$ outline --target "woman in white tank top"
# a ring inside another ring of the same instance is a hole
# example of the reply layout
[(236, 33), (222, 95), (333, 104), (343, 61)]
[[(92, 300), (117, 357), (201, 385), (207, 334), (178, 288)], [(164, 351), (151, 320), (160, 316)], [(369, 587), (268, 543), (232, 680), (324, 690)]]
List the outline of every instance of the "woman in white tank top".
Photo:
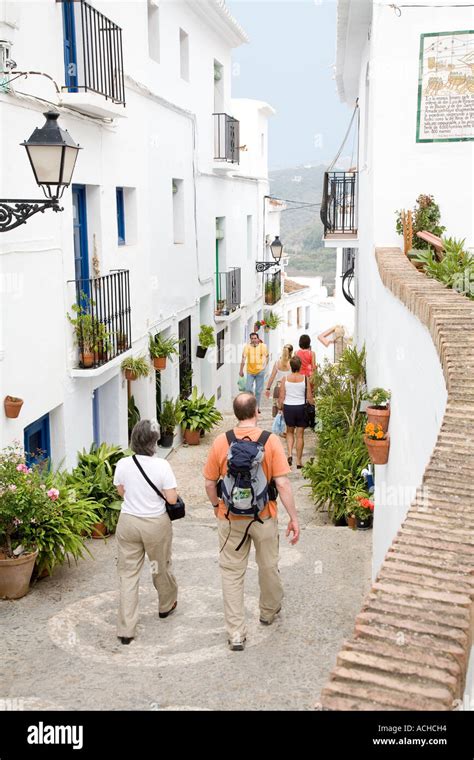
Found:
[(288, 462), (291, 467), (293, 460), (292, 455), (296, 436), (296, 458), (297, 469), (301, 469), (304, 446), (304, 431), (307, 426), (306, 402), (314, 404), (311, 385), (301, 373), (301, 359), (295, 355), (290, 361), (291, 373), (280, 382), (279, 408), (283, 410), (285, 420), (287, 427), (287, 434)]
[(290, 360), (293, 353), (293, 346), (290, 344), (286, 344), (283, 348), (280, 358), (275, 363), (268, 381), (265, 393), (266, 397), (269, 398), (273, 382), (276, 380), (275, 387), (273, 393), (273, 399), (272, 416), (275, 417), (278, 412), (278, 402), (281, 380), (286, 377), (291, 373)]

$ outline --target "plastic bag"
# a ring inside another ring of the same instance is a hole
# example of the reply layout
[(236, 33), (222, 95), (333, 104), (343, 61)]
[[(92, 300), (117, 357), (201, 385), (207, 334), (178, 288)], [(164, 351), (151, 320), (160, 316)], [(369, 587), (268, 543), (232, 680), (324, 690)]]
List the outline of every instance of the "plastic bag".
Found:
[(238, 388), (240, 392), (242, 392), (246, 390), (246, 378), (244, 377), (239, 376), (237, 382)]
[(272, 432), (280, 436), (285, 430), (285, 423), (282, 412), (280, 412), (274, 417), (272, 428)]

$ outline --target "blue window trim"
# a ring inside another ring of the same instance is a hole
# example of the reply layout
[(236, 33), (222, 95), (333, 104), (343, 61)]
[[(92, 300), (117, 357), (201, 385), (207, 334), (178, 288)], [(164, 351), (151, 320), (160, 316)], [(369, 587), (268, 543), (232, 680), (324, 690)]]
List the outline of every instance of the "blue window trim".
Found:
[(123, 246), (126, 242), (125, 235), (125, 221), (124, 198), (124, 193), (123, 188), (119, 187), (116, 190), (117, 218), (118, 238), (118, 244)]
[(26, 461), (29, 466), (33, 463), (40, 461), (35, 457), (30, 455), (33, 453), (28, 451), (28, 439), (37, 432), (41, 432), (44, 440), (44, 445), (42, 449), (46, 453), (42, 459), (51, 459), (50, 429), (49, 414), (45, 414), (40, 418), (26, 427), (24, 429), (24, 445)]
[[(63, 24), (64, 46), (65, 82), (69, 92), (78, 92), (77, 81), (77, 57), (76, 42), (75, 23), (74, 2), (65, 2), (63, 5)], [(70, 69), (73, 66), (74, 74)]]
[[(72, 192), (77, 201), (78, 217), (75, 223), (73, 220), (73, 226), (79, 226), (80, 244), (80, 279), (87, 281), (82, 284), (82, 291), (90, 297), (88, 278), (89, 280), (89, 252), (88, 241), (87, 218), (86, 193), (85, 185), (73, 184), (72, 188)], [(75, 261), (75, 278), (78, 274), (76, 267), (76, 258)], [(74, 254), (76, 257), (76, 250)]]

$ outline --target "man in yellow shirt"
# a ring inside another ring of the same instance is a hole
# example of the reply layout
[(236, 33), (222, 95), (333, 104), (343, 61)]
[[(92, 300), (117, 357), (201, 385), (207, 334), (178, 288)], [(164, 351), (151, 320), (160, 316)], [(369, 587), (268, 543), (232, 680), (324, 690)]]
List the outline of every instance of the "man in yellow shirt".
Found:
[(254, 332), (250, 334), (250, 343), (244, 347), (240, 368), (240, 377), (244, 377), (244, 371), (245, 363), (247, 362), (246, 392), (254, 392), (257, 400), (258, 413), (260, 411), (260, 401), (264, 386), (265, 372), (268, 362), (268, 350), (265, 344), (260, 339), (257, 333)]

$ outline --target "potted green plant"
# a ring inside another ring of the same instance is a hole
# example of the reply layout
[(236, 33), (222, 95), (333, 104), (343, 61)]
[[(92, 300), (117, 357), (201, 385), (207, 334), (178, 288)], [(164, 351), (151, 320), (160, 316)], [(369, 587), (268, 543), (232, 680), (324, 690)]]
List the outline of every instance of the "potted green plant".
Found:
[(206, 325), (201, 325), (200, 330), (198, 337), (198, 343), (197, 350), (196, 354), (198, 358), (204, 358), (207, 352), (208, 348), (215, 345), (214, 330), (212, 326)]
[(174, 337), (164, 338), (158, 333), (154, 336), (150, 336), (149, 347), (150, 355), (153, 361), (154, 368), (157, 370), (165, 369), (167, 360), (171, 355), (178, 353), (178, 346), (181, 341)]
[(374, 502), (365, 495), (361, 495), (356, 498), (357, 503), (353, 510), (355, 516), (357, 529), (364, 530), (371, 528), (373, 522)]
[(208, 431), (222, 420), (222, 416), (215, 406), (215, 395), (208, 399), (202, 394), (198, 397), (198, 389), (194, 385), (190, 397), (181, 401), (182, 421), (185, 442), (191, 445), (198, 445), (200, 442), (201, 430)]
[(273, 312), (274, 311), (269, 310), (264, 313), (264, 319), (261, 323), (264, 327), (265, 331), (273, 330), (277, 328), (283, 321), (282, 317)]
[(390, 437), (388, 433), (384, 432), (380, 424), (367, 423), (365, 427), (365, 435), (364, 439), (371, 461), (375, 464), (386, 464), (388, 460), (390, 444)]
[(24, 402), (23, 399), (16, 397), (7, 395), (4, 400), (4, 408), (6, 417), (13, 419), (18, 417), (22, 406)]
[(124, 372), (127, 380), (134, 381), (141, 377), (147, 377), (150, 373), (150, 366), (145, 356), (141, 356), (137, 358), (128, 357), (122, 361), (121, 368)]
[(72, 309), (74, 316), (67, 314), (68, 320), (74, 329), (74, 340), (79, 349), (80, 357), (80, 363), (83, 368), (87, 368), (92, 367), (98, 355), (99, 348), (103, 354), (110, 345), (110, 336), (104, 324), (92, 313), (95, 303), (82, 291), (80, 303), (72, 305)]
[(118, 353), (126, 351), (129, 347), (129, 339), (127, 334), (121, 330), (115, 332), (117, 349)]
[[(416, 233), (424, 231), (430, 232), (440, 238), (446, 228), (440, 225), (440, 220), (441, 216), (439, 207), (432, 195), (420, 194), (416, 200), (416, 205), (413, 210), (413, 223), (412, 227), (413, 235), (413, 239), (412, 244), (413, 248), (419, 250), (426, 249), (426, 242), (419, 238)], [(403, 219), (402, 211), (397, 211), (396, 230), (398, 234), (403, 235)]]
[(78, 464), (69, 475), (67, 481), (68, 487), (74, 488), (80, 496), (91, 499), (94, 503), (97, 519), (93, 526), (91, 534), (93, 538), (103, 538), (114, 532), (118, 521), (122, 504), (113, 481), (116, 464), (122, 457), (131, 455), (131, 450), (125, 450), (118, 446), (111, 446), (104, 443), (99, 446), (93, 444), (88, 452), (84, 450), (78, 454)]
[(390, 418), (390, 407), (389, 403), (391, 396), (391, 391), (378, 387), (373, 389), (368, 393), (364, 397), (369, 403), (366, 409), (367, 421), (375, 425), (379, 424), (382, 428), (383, 432), (387, 432)]
[(130, 441), (132, 431), (136, 423), (140, 421), (141, 417), (140, 412), (135, 402), (134, 396), (132, 394), (128, 400), (128, 437)]
[(161, 436), (159, 442), (160, 446), (168, 448), (172, 447), (173, 443), (175, 430), (176, 426), (180, 424), (183, 418), (183, 413), (181, 409), (181, 403), (179, 399), (174, 400), (166, 398), (163, 403), (159, 418)]

